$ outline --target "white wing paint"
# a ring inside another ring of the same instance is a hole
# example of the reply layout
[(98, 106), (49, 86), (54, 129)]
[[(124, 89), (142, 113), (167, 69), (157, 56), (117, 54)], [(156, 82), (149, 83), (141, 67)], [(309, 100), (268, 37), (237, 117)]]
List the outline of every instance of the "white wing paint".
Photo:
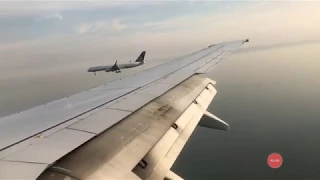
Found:
[(4, 117), (0, 119), (0, 179), (77, 179), (148, 179), (181, 178), (169, 170), (204, 113), (211, 120), (201, 121), (199, 125), (211, 128), (227, 130), (229, 125), (206, 110), (216, 93), (214, 80), (206, 78), (202, 75), (212, 69), (215, 65), (223, 60), (248, 40), (242, 40), (217, 44), (169, 62), (125, 78), (108, 83), (65, 98), (61, 99), (18, 113)]

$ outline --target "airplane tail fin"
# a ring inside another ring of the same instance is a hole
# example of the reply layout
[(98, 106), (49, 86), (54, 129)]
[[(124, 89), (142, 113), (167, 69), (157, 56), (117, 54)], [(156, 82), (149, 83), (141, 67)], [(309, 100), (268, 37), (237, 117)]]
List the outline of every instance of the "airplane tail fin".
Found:
[(144, 62), (144, 59), (146, 51), (143, 51), (139, 56), (135, 62)]

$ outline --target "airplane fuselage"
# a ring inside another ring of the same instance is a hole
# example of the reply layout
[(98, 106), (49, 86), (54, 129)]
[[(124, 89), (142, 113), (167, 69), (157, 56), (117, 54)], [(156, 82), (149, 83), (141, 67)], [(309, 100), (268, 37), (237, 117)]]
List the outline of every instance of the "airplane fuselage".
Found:
[(93, 72), (96, 76), (96, 72), (98, 71), (113, 72), (120, 73), (121, 71), (121, 69), (133, 68), (145, 64), (145, 62), (144, 60), (146, 51), (142, 51), (138, 58), (133, 62), (130, 61), (129, 63), (119, 64), (117, 64), (117, 60), (114, 65), (104, 66), (98, 66), (92, 67), (88, 69), (88, 72)]
[[(112, 66), (98, 66), (92, 67), (88, 69), (88, 72), (92, 72), (103, 71), (108, 72), (115, 71), (111, 68), (114, 66), (110, 65)], [(143, 62), (129, 62), (131, 63), (118, 64), (116, 65), (120, 68), (118, 69), (124, 69), (131, 68), (143, 65), (145, 63)]]

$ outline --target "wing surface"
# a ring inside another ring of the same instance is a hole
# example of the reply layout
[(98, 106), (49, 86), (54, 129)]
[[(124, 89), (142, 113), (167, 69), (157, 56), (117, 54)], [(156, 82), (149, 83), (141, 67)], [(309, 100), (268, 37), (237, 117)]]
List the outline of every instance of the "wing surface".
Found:
[(113, 81), (97, 87), (8, 116), (0, 118), (0, 179), (46, 179), (51, 178), (62, 179), (66, 177), (77, 179), (130, 178), (162, 178), (176, 175), (169, 170), (190, 135), (204, 113), (220, 125), (204, 122), (206, 127), (225, 129), (227, 125), (223, 121), (205, 111), (217, 91), (213, 87), (216, 82), (199, 75), (209, 71), (248, 40), (242, 40), (217, 44), (169, 62), (118, 80)]

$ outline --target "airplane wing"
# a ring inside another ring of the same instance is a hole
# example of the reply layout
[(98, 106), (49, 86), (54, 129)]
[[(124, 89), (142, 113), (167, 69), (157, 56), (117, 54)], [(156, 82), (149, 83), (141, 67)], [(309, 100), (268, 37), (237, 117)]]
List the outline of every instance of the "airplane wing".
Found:
[(111, 71), (119, 71), (120, 69), (117, 64), (117, 60), (114, 65), (111, 67)]
[[(198, 124), (206, 127), (226, 130), (229, 125), (206, 110), (216, 93), (214, 81), (205, 77), (204, 74), (213, 68), (248, 40), (241, 40), (216, 44), (169, 62), (118, 80), (113, 81), (97, 87), (21, 112), (0, 118), (0, 179), (82, 180), (89, 179), (151, 179), (178, 178), (180, 177), (169, 170), (193, 131)], [(205, 121), (198, 123), (203, 115), (209, 116)]]

